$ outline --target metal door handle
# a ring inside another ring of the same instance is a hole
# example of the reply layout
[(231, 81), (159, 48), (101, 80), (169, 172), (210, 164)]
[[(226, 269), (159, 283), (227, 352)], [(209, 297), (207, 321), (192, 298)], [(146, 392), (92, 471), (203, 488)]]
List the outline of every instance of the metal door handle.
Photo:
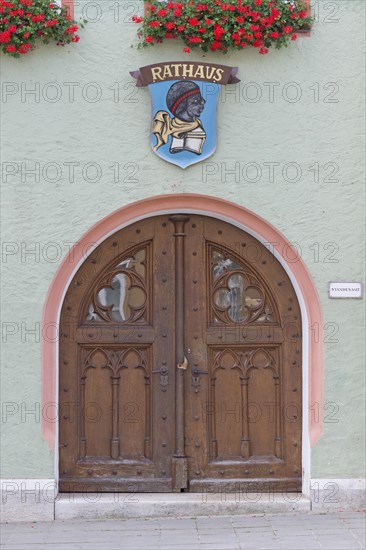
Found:
[(199, 370), (197, 363), (192, 370), (192, 385), (196, 394), (198, 392), (200, 388), (200, 375), (209, 375), (208, 371), (203, 371)]
[(186, 370), (188, 366), (188, 361), (186, 357), (184, 355), (183, 362), (178, 364), (177, 367), (179, 369)]
[(196, 367), (192, 369), (192, 375), (194, 376), (198, 376), (202, 374), (208, 374), (208, 371), (201, 371)]

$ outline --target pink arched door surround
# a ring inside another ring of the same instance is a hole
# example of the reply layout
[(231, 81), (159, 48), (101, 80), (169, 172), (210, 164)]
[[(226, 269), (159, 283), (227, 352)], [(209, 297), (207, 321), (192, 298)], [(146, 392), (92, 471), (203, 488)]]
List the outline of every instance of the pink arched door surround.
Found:
[[(313, 281), (302, 259), (289, 241), (274, 227), (258, 215), (243, 207), (219, 198), (196, 194), (172, 194), (152, 197), (124, 206), (98, 222), (83, 235), (70, 251), (61, 264), (48, 290), (43, 310), (42, 325), (43, 337), (41, 341), (42, 350), (42, 433), (51, 450), (55, 449), (57, 430), (57, 408), (58, 356), (58, 331), (61, 308), (65, 294), (75, 272), (91, 251), (107, 237), (123, 227), (146, 217), (169, 212), (179, 212), (196, 213), (218, 218), (237, 226), (251, 234), (268, 247), (285, 268), (293, 284), (302, 309), (304, 370), (306, 374), (304, 392), (308, 402), (308, 437), (312, 447), (322, 434), (323, 422), (322, 414), (323, 408), (323, 321), (320, 300)], [(315, 406), (318, 414), (311, 414)], [(316, 327), (316, 331), (310, 327)]]

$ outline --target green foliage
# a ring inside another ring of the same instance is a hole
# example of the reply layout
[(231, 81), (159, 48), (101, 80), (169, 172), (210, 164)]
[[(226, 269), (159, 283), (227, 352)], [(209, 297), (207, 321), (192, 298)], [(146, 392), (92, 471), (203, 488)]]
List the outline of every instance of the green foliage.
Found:
[[(2, 51), (6, 54), (17, 58), (30, 52), (35, 46), (37, 41), (39, 40), (46, 44), (53, 41), (62, 46), (71, 42), (75, 43), (79, 41), (80, 37), (76, 33), (78, 30), (78, 25), (67, 13), (67, 8), (62, 8), (48, 0), (0, 0), (0, 42)], [(80, 27), (84, 27), (86, 20), (80, 21)]]
[(138, 35), (141, 40), (138, 47), (145, 47), (168, 40), (180, 38), (187, 46), (182, 50), (189, 53), (191, 49), (198, 48), (204, 51), (218, 51), (225, 53), (230, 50), (240, 50), (248, 46), (257, 47), (260, 54), (266, 54), (271, 46), (280, 48), (297, 39), (296, 31), (310, 28), (313, 19), (309, 16), (308, 11), (309, 6), (302, 0), (237, 0), (212, 0), (202, 3), (196, 0), (187, 2), (164, 2), (153, 0), (148, 6), (144, 17), (133, 16), (133, 20), (141, 25), (138, 31)]

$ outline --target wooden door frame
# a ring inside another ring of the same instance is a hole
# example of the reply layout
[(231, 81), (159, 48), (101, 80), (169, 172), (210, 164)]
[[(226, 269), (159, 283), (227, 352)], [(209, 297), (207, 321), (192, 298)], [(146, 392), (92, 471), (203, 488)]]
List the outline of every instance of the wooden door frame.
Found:
[(195, 194), (172, 194), (157, 196), (132, 203), (119, 209), (97, 223), (85, 233), (71, 249), (61, 264), (49, 288), (43, 309), (42, 322), (41, 356), (42, 362), (42, 432), (45, 440), (55, 456), (55, 479), (58, 480), (58, 359), (59, 350), (58, 338), (61, 307), (68, 287), (77, 270), (93, 250), (110, 235), (139, 220), (163, 214), (197, 214), (213, 217), (227, 222), (254, 236), (258, 241), (269, 249), (281, 264), (291, 280), (299, 302), (302, 316), (303, 350), (302, 451), (303, 493), (310, 497), (310, 468), (311, 448), (321, 436), (323, 427), (323, 328), (323, 320), (320, 300), (313, 280), (297, 250), (284, 235), (260, 216), (243, 207), (219, 198)]

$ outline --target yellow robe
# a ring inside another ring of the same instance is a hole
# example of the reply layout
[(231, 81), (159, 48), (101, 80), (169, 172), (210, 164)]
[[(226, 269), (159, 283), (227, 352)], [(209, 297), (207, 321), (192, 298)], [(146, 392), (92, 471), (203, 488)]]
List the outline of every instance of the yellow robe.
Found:
[[(201, 128), (204, 134), (204, 132), (201, 121), (198, 119), (192, 122), (188, 122), (175, 118), (171, 118), (169, 114), (165, 111), (158, 111), (153, 119), (152, 130), (157, 139), (157, 144), (152, 148), (155, 151), (168, 142), (170, 136), (180, 139), (187, 133), (197, 128)], [(205, 139), (203, 136), (202, 146)]]

